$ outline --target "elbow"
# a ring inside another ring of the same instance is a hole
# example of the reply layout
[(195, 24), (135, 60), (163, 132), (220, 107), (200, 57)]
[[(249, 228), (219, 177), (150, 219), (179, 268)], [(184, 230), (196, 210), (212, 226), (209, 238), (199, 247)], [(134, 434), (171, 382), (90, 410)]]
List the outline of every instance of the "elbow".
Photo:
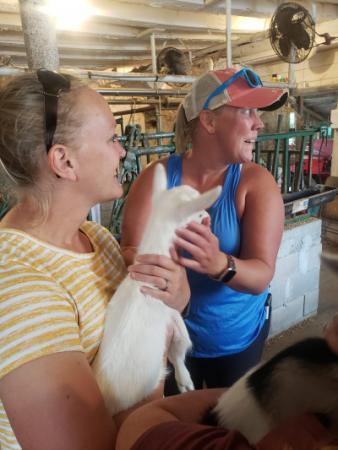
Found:
[(257, 281), (251, 292), (255, 295), (259, 295), (263, 293), (269, 286), (273, 278), (275, 272), (275, 268), (274, 266), (272, 267), (265, 264), (265, 269), (262, 273), (262, 277), (259, 279), (257, 279)]

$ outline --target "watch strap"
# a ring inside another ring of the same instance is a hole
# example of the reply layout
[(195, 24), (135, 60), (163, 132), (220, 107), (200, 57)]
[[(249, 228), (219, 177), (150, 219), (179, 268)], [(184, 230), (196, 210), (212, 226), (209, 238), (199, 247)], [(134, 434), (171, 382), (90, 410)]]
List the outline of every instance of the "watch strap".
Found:
[(232, 255), (227, 254), (227, 265), (217, 276), (211, 277), (213, 280), (223, 282), (227, 282), (231, 280), (236, 273), (236, 266), (235, 261)]

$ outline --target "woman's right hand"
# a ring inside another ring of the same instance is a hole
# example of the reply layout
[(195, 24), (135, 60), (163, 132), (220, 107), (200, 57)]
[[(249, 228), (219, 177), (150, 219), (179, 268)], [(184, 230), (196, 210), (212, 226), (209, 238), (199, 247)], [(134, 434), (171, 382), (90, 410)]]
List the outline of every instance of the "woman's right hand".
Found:
[(206, 274), (210, 276), (216, 276), (227, 266), (227, 255), (220, 250), (218, 237), (211, 231), (210, 217), (208, 217), (203, 219), (202, 223), (193, 222), (189, 223), (186, 227), (177, 229), (176, 234), (175, 243), (179, 251), (183, 250), (189, 253), (193, 258), (186, 258), (182, 256), (178, 256), (178, 261), (185, 267), (193, 270), (197, 272)]

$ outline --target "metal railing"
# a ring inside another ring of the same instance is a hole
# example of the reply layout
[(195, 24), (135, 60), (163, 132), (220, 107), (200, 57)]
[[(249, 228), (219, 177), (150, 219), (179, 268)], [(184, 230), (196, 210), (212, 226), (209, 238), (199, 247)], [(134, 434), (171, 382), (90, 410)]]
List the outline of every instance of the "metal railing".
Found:
[[(292, 131), (285, 133), (278, 133), (262, 135), (258, 136), (256, 141), (254, 155), (254, 162), (266, 165), (267, 169), (272, 173), (276, 181), (280, 186), (282, 193), (295, 192), (311, 186), (312, 178), (312, 174), (314, 139), (319, 133), (322, 139), (325, 139), (327, 135), (327, 127), (320, 127), (322, 128), (308, 130)], [(304, 161), (307, 160), (307, 164), (306, 177), (304, 171)], [(264, 143), (268, 143), (268, 148), (262, 149)], [(294, 139), (295, 144), (291, 143)]]
[[(280, 187), (285, 203), (290, 202), (290, 194), (296, 193), (297, 200), (303, 196), (315, 195), (318, 203), (318, 197), (325, 193), (323, 188), (314, 190), (312, 176), (313, 152), (314, 139), (319, 135), (324, 140), (327, 135), (328, 128), (324, 126), (320, 128), (262, 135), (258, 136), (254, 151), (254, 161), (267, 167)], [(126, 158), (123, 162), (120, 174), (120, 180), (125, 188), (124, 196), (114, 202), (110, 219), (109, 228), (115, 235), (119, 236), (125, 199), (133, 182), (142, 170), (141, 157), (146, 157), (145, 163), (149, 163), (153, 154), (159, 157), (170, 154), (175, 152), (175, 132), (143, 134), (139, 125), (133, 125), (126, 129), (126, 134), (119, 139), (127, 152)], [(304, 171), (304, 161), (307, 161), (306, 166), (306, 171)], [(287, 210), (293, 211), (288, 206)]]

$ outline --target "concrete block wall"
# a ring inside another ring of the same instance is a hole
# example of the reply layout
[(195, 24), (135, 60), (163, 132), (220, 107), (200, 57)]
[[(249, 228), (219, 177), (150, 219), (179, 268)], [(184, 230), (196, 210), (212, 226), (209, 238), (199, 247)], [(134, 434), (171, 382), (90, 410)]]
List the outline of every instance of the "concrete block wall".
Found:
[(318, 308), (319, 294), (320, 262), (320, 256), (322, 248), (321, 239), (321, 220), (316, 218), (311, 218), (307, 222), (300, 224), (289, 225), (285, 227), (282, 240), (277, 259), (275, 275), (271, 283), (272, 303), (272, 316), (270, 336), (280, 333), (311, 315), (316, 314)]

